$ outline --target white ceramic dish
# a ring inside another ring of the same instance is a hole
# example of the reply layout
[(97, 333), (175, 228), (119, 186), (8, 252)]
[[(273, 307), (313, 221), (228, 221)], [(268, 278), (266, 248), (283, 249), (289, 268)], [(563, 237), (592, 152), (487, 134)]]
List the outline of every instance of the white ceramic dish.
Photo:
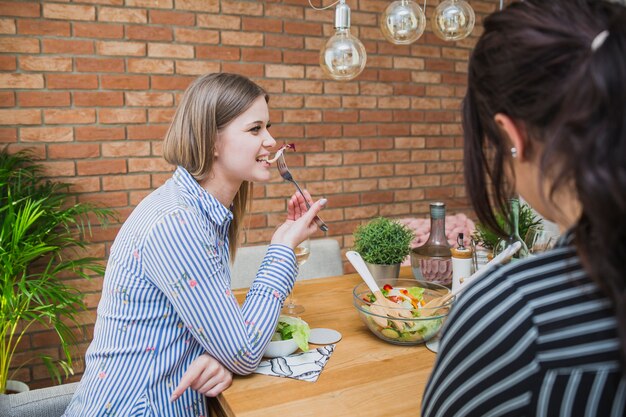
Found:
[(270, 341), (267, 347), (263, 356), (269, 358), (273, 358), (287, 356), (293, 353), (298, 349), (298, 345), (296, 343), (294, 339), (287, 339), (289, 340)]

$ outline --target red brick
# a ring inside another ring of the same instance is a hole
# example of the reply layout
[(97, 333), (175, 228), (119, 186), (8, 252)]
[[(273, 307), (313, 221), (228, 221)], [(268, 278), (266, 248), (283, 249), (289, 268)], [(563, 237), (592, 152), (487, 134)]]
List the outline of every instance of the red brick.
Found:
[(196, 77), (174, 76), (151, 76), (151, 86), (153, 90), (177, 90), (184, 91), (188, 86)]
[(259, 62), (276, 62), (278, 63), (282, 61), (282, 55), (280, 50), (260, 48), (242, 48), (242, 61)]
[(43, 52), (47, 54), (62, 54), (85, 55), (90, 55), (94, 53), (93, 41), (75, 40), (53, 39), (43, 39), (42, 43), (43, 45)]
[(78, 176), (79, 175), (91, 175), (114, 174), (125, 173), (127, 172), (126, 161), (122, 160), (85, 160), (76, 162)]
[[(81, 143), (79, 144), (52, 144), (48, 145), (48, 157), (55, 159), (69, 159), (92, 158), (100, 157), (99, 145), (95, 144), (85, 144)], [(91, 191), (99, 191), (99, 188)]]
[(72, 127), (44, 127), (42, 128), (22, 128), (20, 131), (20, 140), (26, 142), (67, 142), (72, 141), (74, 137)]
[(323, 113), (323, 118), (324, 122), (329, 122), (331, 123), (336, 122), (353, 123), (359, 121), (359, 112), (352, 110), (345, 110), (325, 110)]
[(98, 86), (98, 80), (96, 75), (61, 74), (48, 74), (45, 76), (48, 89), (96, 89)]
[(174, 115), (175, 109), (171, 108), (164, 109), (156, 108), (156, 109), (152, 108), (148, 110), (148, 121), (151, 123), (170, 123), (172, 120)]
[(55, 36), (60, 36), (65, 37), (70, 36), (70, 26), (69, 22), (50, 21), (32, 20), (21, 20), (17, 20), (17, 31), (19, 34), (32, 35)]
[(124, 37), (124, 27), (120, 24), (96, 23), (73, 22), (74, 37), (94, 38), (101, 39), (119, 39)]
[(15, 71), (17, 67), (16, 62), (16, 57), (10, 56), (0, 56), (0, 70), (5, 71)]
[(177, 42), (186, 43), (214, 44), (219, 43), (220, 36), (218, 31), (214, 30), (181, 28), (175, 28), (175, 38)]
[(196, 58), (207, 59), (229, 61), (233, 61), (239, 60), (241, 55), (240, 48), (234, 47), (212, 46), (207, 46), (204, 45), (196, 47)]
[(293, 49), (300, 49), (304, 48), (304, 38), (300, 36), (278, 35), (271, 34), (267, 34), (265, 37), (265, 46), (268, 47), (286, 48)]
[(75, 59), (76, 67), (77, 72), (124, 72), (124, 60), (120, 58), (84, 58), (76, 57)]
[(160, 157), (158, 158), (132, 158), (128, 160), (129, 172), (147, 172), (164, 171), (168, 171), (170, 168), (169, 164), (164, 160)]
[(67, 72), (72, 71), (72, 59), (69, 57), (60, 57), (38, 56), (20, 56), (20, 69), (28, 71), (44, 71)]
[(138, 92), (126, 92), (125, 95), (125, 101), (127, 106), (157, 107), (169, 106), (173, 106), (173, 95), (170, 93), (160, 93)]
[(75, 129), (75, 134), (76, 140), (81, 141), (99, 141), (120, 140), (125, 138), (124, 128), (118, 127), (103, 127), (81, 126), (77, 126)]
[(36, 38), (21, 37), (17, 37), (13, 36), (13, 37), (0, 38), (0, 52), (15, 53), (40, 53), (39, 42)]
[(0, 18), (0, 34), (4, 34), (11, 35), (16, 34), (17, 31), (15, 21), (14, 19), (2, 18)]
[(72, 5), (52, 4), (43, 4), (43, 17), (50, 19), (79, 20), (89, 21), (90, 20), (95, 20), (95, 6)]
[(250, 32), (270, 32), (281, 33), (283, 29), (283, 21), (279, 19), (257, 18), (249, 17), (242, 17), (242, 27), (243, 31)]
[(219, 6), (220, 0), (176, 0), (176, 9), (185, 10), (199, 11), (204, 12), (219, 12)]
[(16, 2), (12, 1), (0, 1), (0, 15), (4, 16), (37, 17), (41, 16), (40, 15), (40, 4), (36, 2), (24, 2), (18, 7), (16, 7)]
[(44, 119), (47, 124), (84, 124), (95, 123), (96, 119), (95, 109), (79, 109), (81, 110), (73, 109), (65, 110), (47, 109), (44, 112)]
[(322, 35), (322, 25), (318, 23), (312, 23), (299, 21), (297, 22), (286, 21), (284, 25), (284, 33), (294, 34), (299, 35), (303, 35), (318, 36)]
[(111, 176), (107, 176), (103, 177), (102, 181), (103, 191), (112, 191), (136, 189), (146, 188), (150, 188), (150, 175), (133, 175)]
[(149, 87), (149, 81), (147, 76), (135, 75), (101, 75), (101, 87), (105, 89), (122, 90), (147, 90)]
[(131, 142), (127, 141), (122, 141), (118, 142), (107, 142), (102, 144), (102, 157), (123, 157), (150, 156), (150, 143), (146, 142), (141, 142), (135, 141)]
[(165, 74), (174, 74), (174, 61), (170, 60), (158, 59), (128, 59), (128, 71), (132, 73)]
[(0, 75), (0, 88), (23, 89), (40, 89), (44, 88), (44, 77), (40, 74), (28, 74), (16, 73), (8, 74), (4, 73)]
[(21, 107), (62, 107), (70, 105), (70, 92), (40, 91), (21, 91), (17, 93), (18, 101)]
[(100, 123), (107, 124), (143, 123), (147, 122), (145, 110), (141, 109), (98, 109), (98, 119)]
[(124, 105), (123, 92), (113, 92), (96, 91), (92, 92), (73, 92), (74, 105), (80, 107), (116, 107)]
[(135, 140), (144, 140), (155, 139), (162, 140), (169, 126), (170, 125), (162, 125), (135, 126), (128, 126), (127, 129), (128, 135), (128, 139)]
[(17, 109), (13, 110), (6, 110), (2, 109), (4, 110), (0, 110), (0, 125), (18, 125), (22, 124), (27, 125), (41, 124), (42, 119), (40, 110), (34, 110), (36, 109), (28, 110)]
[(96, 50), (99, 55), (124, 56), (145, 56), (147, 48), (145, 43), (136, 42), (102, 41), (96, 41)]
[(190, 61), (176, 61), (176, 73), (184, 75), (202, 75), (208, 73), (212, 73), (220, 71), (221, 66), (219, 62), (212, 62), (196, 60)]
[(108, 22), (137, 23), (147, 23), (147, 10), (127, 8), (100, 7), (98, 13), (98, 20)]
[(283, 54), (283, 62), (287, 64), (297, 64), (318, 65), (319, 61), (319, 52), (299, 51), (294, 51), (286, 50)]
[(237, 16), (228, 16), (221, 14), (200, 14), (196, 16), (197, 20), (197, 26), (202, 27), (206, 27), (218, 29), (233, 29), (237, 30), (241, 29), (241, 17)]
[(247, 32), (237, 31), (239, 32), (226, 31), (222, 31), (220, 34), (222, 44), (227, 45), (251, 46), (255, 46), (259, 47), (264, 45), (264, 35), (261, 33)]
[(126, 30), (126, 38), (133, 40), (165, 41), (171, 41), (173, 38), (172, 29), (167, 27), (152, 27), (140, 25), (135, 26), (128, 26)]
[(181, 12), (166, 11), (158, 10), (149, 10), (149, 22), (153, 24), (175, 25), (180, 26), (190, 26), (194, 25), (195, 20), (195, 16), (193, 13)]
[(166, 43), (149, 43), (148, 46), (148, 57), (165, 58), (194, 58), (194, 51), (193, 46), (189, 45), (185, 45)]
[(17, 129), (13, 128), (0, 128), (0, 143), (12, 143), (17, 142)]
[(6, 91), (8, 92), (0, 92), (0, 107), (14, 107), (15, 105), (15, 94), (14, 92), (10, 92)]

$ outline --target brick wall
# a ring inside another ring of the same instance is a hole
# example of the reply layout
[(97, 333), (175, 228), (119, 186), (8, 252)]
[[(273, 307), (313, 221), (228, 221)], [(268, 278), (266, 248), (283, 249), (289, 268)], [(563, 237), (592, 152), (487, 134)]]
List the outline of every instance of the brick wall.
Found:
[[(329, 236), (337, 239), (345, 251), (352, 243), (351, 233), (357, 225), (379, 215), (394, 217), (427, 216), (428, 201), (443, 199), (451, 212), (468, 209), (462, 179), (462, 144), (459, 107), (465, 89), (466, 61), (479, 32), (482, 15), (496, 9), (497, 0), (469, 1), (477, 13), (477, 24), (472, 37), (456, 43), (444, 42), (432, 35), (430, 15), (438, 1), (429, 2), (426, 34), (411, 46), (395, 46), (385, 41), (377, 25), (388, 0), (347, 0), (352, 10), (353, 31), (364, 43), (368, 53), (367, 69), (355, 80), (343, 83), (325, 79), (318, 65), (318, 51), (332, 33), (334, 10), (315, 11), (303, 0), (234, 1), (230, 0), (60, 0), (56, 1), (0, 1), (0, 146), (8, 145), (10, 149), (33, 148), (50, 176), (72, 184), (81, 201), (97, 202), (118, 210), (122, 221), (145, 195), (163, 183), (172, 169), (161, 159), (161, 141), (184, 89), (197, 75), (215, 71), (236, 72), (250, 77), (269, 91), (273, 134), (279, 142), (295, 142), (299, 153), (288, 155), (295, 177), (316, 197), (326, 196), (330, 204), (322, 213), (330, 228)], [(281, 182), (277, 172), (271, 184), (255, 186), (253, 209), (245, 239), (246, 244), (267, 243), (275, 226), (284, 219), (286, 197), (294, 191), (290, 184)], [(85, 349), (92, 333), (101, 282), (100, 278), (87, 282), (75, 282), (86, 294), (90, 310), (83, 315), (81, 352)], [(23, 341), (24, 358), (43, 352), (58, 357), (58, 349), (50, 332), (38, 328)], [(120, 225), (97, 230), (89, 252), (104, 259)], [(19, 371), (17, 377), (36, 386), (51, 384), (45, 368), (36, 361)]]

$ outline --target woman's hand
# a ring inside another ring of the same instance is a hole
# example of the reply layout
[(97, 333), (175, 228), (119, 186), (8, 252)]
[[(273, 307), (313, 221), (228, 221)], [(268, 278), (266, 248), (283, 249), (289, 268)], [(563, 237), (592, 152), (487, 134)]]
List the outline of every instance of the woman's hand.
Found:
[[(327, 203), (327, 199), (321, 199), (314, 203), (309, 193), (304, 189), (304, 195), (297, 192), (291, 197), (288, 203), (288, 210), (287, 221), (278, 227), (273, 236), (271, 242), (273, 244), (282, 244), (293, 249), (300, 243), (308, 238), (317, 231), (317, 226), (314, 221), (315, 217), (319, 212)], [(306, 208), (305, 197), (311, 206), (310, 210)]]
[(175, 401), (181, 396), (186, 389), (190, 387), (194, 390), (208, 397), (215, 397), (230, 386), (232, 382), (232, 373), (219, 362), (206, 353), (201, 355), (192, 362), (172, 394), (170, 401)]

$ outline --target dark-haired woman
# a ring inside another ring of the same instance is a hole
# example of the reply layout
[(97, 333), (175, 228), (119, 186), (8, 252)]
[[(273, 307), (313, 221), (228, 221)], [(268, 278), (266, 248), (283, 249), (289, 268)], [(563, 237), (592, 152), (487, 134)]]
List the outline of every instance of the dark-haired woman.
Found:
[(241, 222), (247, 206), (250, 182), (267, 182), (271, 177), (268, 156), (277, 143), (268, 131), (270, 125), (267, 94), (255, 83), (240, 75), (219, 73), (202, 76), (193, 82), (185, 92), (165, 139), (163, 149), (165, 159), (177, 167), (171, 179), (143, 200), (124, 223), (111, 248), (92, 342), (86, 354), (86, 371), (64, 416), (208, 416), (204, 395), (215, 396), (230, 385), (231, 373), (246, 374), (255, 370), (274, 331), (283, 301), (293, 286), (297, 270), (294, 248), (318, 229), (312, 220), (326, 202), (322, 198), (307, 211), (303, 195), (294, 195), (288, 203), (287, 219), (274, 233), (266, 256), (241, 308), (230, 289), (230, 256), (236, 251)]
[(533, 258), (501, 266), (466, 290), (451, 313), (442, 337), (437, 361), (423, 397), (422, 416), (575, 416), (622, 417), (626, 415), (626, 21), (626, 8), (614, 2), (587, 0), (528, 0), (514, 3), (484, 20), (484, 30), (470, 58), (468, 88), (463, 107), (466, 183), (470, 199), (481, 222), (502, 233), (494, 218), (494, 210), (506, 211), (508, 196), (518, 193), (548, 219), (557, 222), (565, 235), (557, 248)]

